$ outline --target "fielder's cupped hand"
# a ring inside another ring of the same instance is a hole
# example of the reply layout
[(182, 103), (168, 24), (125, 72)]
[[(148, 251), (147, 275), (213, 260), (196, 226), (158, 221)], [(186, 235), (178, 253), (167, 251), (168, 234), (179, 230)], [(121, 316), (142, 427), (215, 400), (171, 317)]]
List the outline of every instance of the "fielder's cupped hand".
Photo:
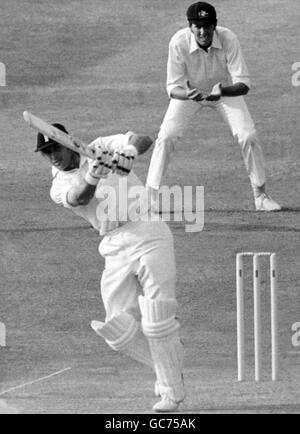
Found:
[(196, 102), (199, 102), (205, 100), (206, 96), (206, 95), (201, 92), (196, 88), (192, 87), (189, 82), (190, 81), (187, 81), (187, 85), (186, 94), (187, 98)]
[(221, 83), (217, 83), (212, 89), (211, 93), (205, 98), (207, 102), (208, 101), (217, 101), (221, 98), (222, 94), (222, 87)]

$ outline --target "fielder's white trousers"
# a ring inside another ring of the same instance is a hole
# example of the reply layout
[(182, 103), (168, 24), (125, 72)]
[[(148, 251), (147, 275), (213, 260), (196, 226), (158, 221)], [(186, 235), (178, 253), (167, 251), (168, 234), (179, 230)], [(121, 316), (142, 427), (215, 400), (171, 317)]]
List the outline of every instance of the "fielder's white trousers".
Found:
[(246, 169), (252, 186), (260, 187), (265, 183), (266, 179), (263, 153), (256, 133), (255, 126), (243, 97), (222, 98), (217, 102), (203, 102), (199, 103), (191, 101), (184, 101), (175, 99), (171, 99), (157, 138), (148, 173), (147, 184), (156, 190), (160, 187), (162, 178), (165, 173), (175, 146), (183, 136), (190, 122), (195, 115), (201, 116), (202, 110), (208, 108), (216, 110), (227, 124), (236, 142), (240, 145)]

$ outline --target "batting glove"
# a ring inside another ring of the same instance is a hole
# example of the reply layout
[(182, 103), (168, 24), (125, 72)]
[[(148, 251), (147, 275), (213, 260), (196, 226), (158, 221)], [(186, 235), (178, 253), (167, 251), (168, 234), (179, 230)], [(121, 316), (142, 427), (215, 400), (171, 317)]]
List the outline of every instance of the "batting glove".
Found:
[(88, 149), (92, 149), (95, 156), (99, 161), (101, 161), (103, 153), (106, 157), (107, 153), (112, 159), (113, 154), (104, 144), (97, 139), (96, 140), (92, 142), (88, 145)]
[(129, 174), (132, 169), (135, 157), (136, 157), (137, 153), (137, 151), (135, 147), (131, 145), (129, 145), (120, 152), (115, 152), (112, 159), (112, 172), (117, 174), (121, 176), (125, 176)]
[(106, 178), (109, 172), (111, 171), (112, 167), (111, 157), (108, 153), (106, 150), (104, 153), (103, 151), (101, 157), (98, 157), (97, 160), (89, 160), (89, 168), (85, 176), (85, 180), (88, 184), (93, 185), (97, 185), (100, 179), (102, 178)]

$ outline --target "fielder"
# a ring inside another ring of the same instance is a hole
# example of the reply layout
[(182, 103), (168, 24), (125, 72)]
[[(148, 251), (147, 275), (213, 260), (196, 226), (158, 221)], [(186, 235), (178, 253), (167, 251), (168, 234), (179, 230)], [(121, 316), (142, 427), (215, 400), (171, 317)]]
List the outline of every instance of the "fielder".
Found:
[(249, 73), (236, 34), (224, 27), (217, 26), (216, 9), (211, 5), (204, 2), (198, 2), (191, 5), (187, 11), (188, 27), (178, 31), (170, 40), (167, 73), (167, 91), (170, 98), (170, 103), (161, 126), (152, 156), (147, 180), (147, 184), (151, 189), (155, 198), (175, 147), (183, 136), (192, 118), (196, 115), (201, 116), (202, 110), (210, 108), (218, 112), (229, 127), (236, 142), (240, 145), (244, 161), (254, 194), (256, 211), (278, 211), (282, 208), (266, 193), (266, 177), (264, 159), (260, 143), (256, 133), (256, 129), (243, 97), (250, 89)]
[[(175, 316), (177, 304), (175, 296), (175, 267), (173, 237), (166, 223), (156, 217), (156, 221), (149, 219), (130, 220), (130, 216), (120, 219), (116, 213), (108, 213), (101, 206), (103, 191), (110, 187), (119, 195), (119, 180), (127, 178), (127, 188), (137, 185), (147, 192), (135, 174), (131, 171), (134, 159), (137, 154), (134, 144), (152, 141), (148, 136), (140, 136), (128, 131), (128, 133), (98, 138), (88, 146), (96, 151), (97, 161), (82, 156), (39, 133), (36, 148), (52, 165), (53, 180), (50, 195), (54, 202), (69, 209), (89, 222), (103, 237), (99, 247), (99, 253), (106, 259), (101, 281), (101, 293), (106, 313), (105, 322), (92, 321), (91, 325), (97, 334), (102, 337), (113, 350), (120, 351), (138, 361), (154, 369), (156, 376), (155, 393), (162, 398), (154, 405), (153, 410), (159, 412), (175, 411), (185, 396), (182, 373), (183, 361), (183, 348), (179, 336), (180, 325)], [(52, 124), (66, 133), (65, 127), (59, 124)], [(151, 217), (149, 207), (143, 211)], [(128, 196), (125, 201), (131, 201)]]

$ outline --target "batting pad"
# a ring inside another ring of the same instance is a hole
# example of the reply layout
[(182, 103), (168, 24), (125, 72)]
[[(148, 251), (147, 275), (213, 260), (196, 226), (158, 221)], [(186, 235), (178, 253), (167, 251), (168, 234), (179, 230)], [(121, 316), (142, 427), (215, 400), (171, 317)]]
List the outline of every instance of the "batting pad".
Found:
[(164, 299), (154, 300), (140, 295), (139, 300), (140, 309), (142, 314), (142, 328), (144, 333), (148, 338), (150, 349), (159, 386), (161, 395), (166, 395), (177, 403), (184, 399), (185, 394), (182, 376), (183, 360), (184, 353), (182, 344), (179, 337), (178, 331), (180, 327), (179, 322), (175, 319), (176, 305), (176, 301), (172, 299)]
[(113, 318), (109, 322), (92, 321), (91, 326), (96, 333), (103, 338), (112, 349), (116, 351), (120, 351), (143, 364), (153, 369), (154, 367), (150, 351), (149, 344), (147, 340), (142, 332), (140, 323), (135, 320), (128, 312), (123, 312)]
[(175, 319), (177, 304), (174, 299), (162, 299), (156, 300), (140, 296), (139, 301), (140, 308), (142, 315), (142, 323), (143, 331), (147, 337), (154, 337), (160, 338), (168, 336), (180, 329), (180, 323)]

